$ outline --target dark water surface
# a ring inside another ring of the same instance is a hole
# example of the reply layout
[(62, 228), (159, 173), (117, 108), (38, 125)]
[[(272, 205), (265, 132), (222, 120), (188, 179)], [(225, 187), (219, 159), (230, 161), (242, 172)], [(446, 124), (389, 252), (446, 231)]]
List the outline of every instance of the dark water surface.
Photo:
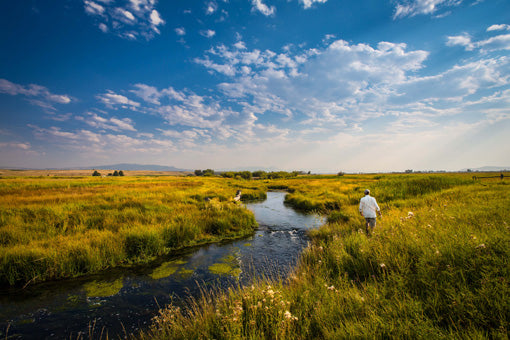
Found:
[(71, 280), (44, 283), (21, 289), (0, 290), (0, 338), (27, 339), (57, 339), (82, 337), (87, 339), (92, 331), (95, 339), (107, 333), (110, 339), (122, 338), (147, 327), (159, 309), (172, 301), (179, 304), (188, 296), (198, 296), (201, 290), (209, 287), (224, 288), (239, 284), (249, 284), (253, 278), (263, 276), (275, 278), (285, 276), (296, 261), (307, 241), (306, 229), (317, 227), (324, 222), (317, 215), (304, 215), (284, 205), (285, 192), (268, 192), (265, 202), (245, 204), (256, 216), (259, 226), (253, 236), (231, 242), (211, 245), (187, 250), (176, 255), (163, 257), (149, 264), (128, 268), (114, 268), (99, 274)]

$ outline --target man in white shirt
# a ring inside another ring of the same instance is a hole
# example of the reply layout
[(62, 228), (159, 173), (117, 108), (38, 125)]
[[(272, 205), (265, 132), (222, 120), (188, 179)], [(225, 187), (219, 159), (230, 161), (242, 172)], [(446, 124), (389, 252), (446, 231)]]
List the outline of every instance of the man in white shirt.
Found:
[(360, 199), (359, 211), (362, 216), (365, 217), (366, 223), (366, 231), (369, 236), (371, 232), (376, 225), (376, 212), (380, 214), (378, 215), (382, 217), (380, 209), (374, 197), (370, 196), (370, 190), (366, 188), (364, 197)]

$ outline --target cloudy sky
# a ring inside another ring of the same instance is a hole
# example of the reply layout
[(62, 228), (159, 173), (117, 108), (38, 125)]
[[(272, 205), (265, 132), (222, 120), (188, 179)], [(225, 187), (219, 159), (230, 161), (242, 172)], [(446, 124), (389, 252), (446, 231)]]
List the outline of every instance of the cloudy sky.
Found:
[(320, 172), (350, 171), (455, 170), (470, 167), (510, 165), (510, 0), (169, 0), (28, 0), (0, 2), (0, 167), (59, 168), (124, 163), (171, 165), (182, 168), (238, 169), (255, 167)]

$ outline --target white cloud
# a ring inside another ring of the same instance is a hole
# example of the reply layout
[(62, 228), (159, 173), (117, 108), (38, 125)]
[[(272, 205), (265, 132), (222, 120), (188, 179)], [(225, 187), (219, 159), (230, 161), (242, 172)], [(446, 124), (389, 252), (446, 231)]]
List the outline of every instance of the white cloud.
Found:
[(165, 24), (165, 22), (160, 16), (158, 12), (155, 9), (151, 11), (150, 20), (152, 24), (154, 29), (156, 29), (157, 26)]
[(477, 45), (480, 48), (485, 51), (507, 50), (510, 50), (510, 34), (505, 34), (507, 35), (501, 35), (494, 37), (492, 37), (486, 40), (478, 42)]
[(113, 107), (118, 105), (125, 108), (129, 107), (132, 109), (139, 107), (141, 105), (137, 102), (133, 101), (122, 95), (117, 94), (112, 91), (108, 90), (108, 92), (104, 94), (100, 95), (97, 96), (98, 100), (99, 100), (104, 104), (109, 107), (113, 108)]
[(120, 20), (122, 20), (125, 22), (127, 22), (122, 19), (127, 19), (129, 24), (130, 24), (136, 20), (133, 14), (129, 11), (122, 8), (116, 8), (116, 12), (121, 15)]
[(100, 129), (119, 131), (124, 130), (136, 132), (136, 130), (133, 126), (132, 120), (128, 118), (121, 119), (115, 118), (105, 118), (98, 115), (94, 113), (89, 113), (89, 117), (77, 117), (77, 119), (83, 121), (90, 126)]
[(89, 14), (94, 15), (103, 15), (105, 11), (105, 8), (99, 4), (92, 1), (89, 1), (85, 0), (84, 3), (85, 7), (85, 11)]
[(52, 110), (56, 110), (52, 105), (52, 103), (61, 104), (69, 104), (72, 100), (70, 96), (66, 95), (59, 95), (51, 93), (47, 88), (39, 85), (32, 84), (25, 86), (13, 83), (5, 79), (0, 79), (0, 93), (5, 93), (11, 95), (22, 95), (30, 98), (30, 102), (41, 107)]
[(211, 38), (215, 36), (216, 32), (213, 30), (207, 29), (209, 30), (204, 30), (200, 31), (200, 34), (205, 37), (207, 38)]
[(462, 34), (464, 35), (455, 36), (451, 36), (447, 37), (447, 40), (446, 45), (449, 46), (457, 46), (455, 45), (463, 46), (468, 50), (473, 50), (475, 46), (472, 42), (470, 36), (466, 33)]
[(186, 31), (184, 27), (177, 27), (179, 28), (175, 28), (175, 31), (177, 35), (182, 36), (186, 35)]
[(97, 1), (84, 0), (84, 8), (86, 13), (94, 17), (100, 30), (105, 33), (112, 33), (122, 38), (134, 40), (143, 37), (148, 40), (154, 38), (154, 33), (159, 34), (159, 27), (165, 24), (165, 21), (156, 9), (157, 0), (132, 0), (120, 2), (116, 1), (95, 0)]
[(489, 27), (487, 29), (488, 33), (490, 31), (509, 30), (510, 30), (510, 25), (506, 24), (494, 24), (496, 25), (492, 25)]
[(467, 34), (463, 34), (463, 35), (447, 37), (447, 46), (453, 46), (457, 45), (462, 46), (468, 51), (471, 51), (475, 49), (479, 49), (482, 51), (510, 50), (510, 34), (503, 34), (492, 37), (485, 40), (477, 41), (472, 41), (471, 37)]
[(98, 27), (99, 27), (99, 28), (103, 33), (107, 33), (108, 31), (108, 26), (103, 23), (100, 23)]
[(218, 6), (216, 2), (212, 1), (208, 2), (207, 4), (205, 13), (208, 15), (210, 15), (216, 12), (218, 8)]
[(274, 6), (270, 6), (270, 7), (263, 3), (262, 0), (251, 0), (252, 6), (252, 11), (258, 11), (261, 13), (266, 16), (271, 16), (275, 14), (276, 13), (276, 9)]
[(314, 3), (325, 3), (328, 1), (326, 0), (299, 0), (300, 3), (302, 3), (304, 8), (306, 9), (311, 8)]
[(408, 16), (411, 17), (418, 15), (424, 15), (433, 14), (441, 8), (446, 7), (458, 6), (464, 1), (462, 0), (400, 0), (396, 1), (396, 6), (394, 14), (394, 19), (406, 17)]
[(238, 42), (234, 44), (234, 47), (240, 50), (242, 50), (246, 49), (246, 46), (244, 42), (242, 41), (238, 41)]
[(232, 76), (236, 74), (235, 68), (233, 66), (229, 65), (223, 65), (217, 64), (213, 62), (207, 56), (204, 58), (195, 58), (194, 61), (195, 63), (200, 64), (219, 73), (226, 74), (224, 75)]
[(148, 153), (152, 155), (176, 150), (174, 144), (171, 140), (148, 138), (146, 136), (132, 137), (121, 134), (115, 134), (102, 132), (98, 133), (84, 129), (80, 129), (73, 131), (67, 131), (57, 127), (43, 128), (33, 125), (29, 125), (33, 130), (36, 138), (47, 141), (55, 145), (55, 147), (65, 149), (69, 151), (78, 151), (85, 156), (85, 161), (90, 162), (101, 157), (108, 156), (109, 159), (113, 151), (117, 155), (123, 155), (129, 157), (141, 156)]
[(156, 105), (160, 105), (162, 99), (166, 99), (168, 102), (173, 100), (181, 102), (185, 100), (185, 94), (181, 92), (177, 91), (172, 87), (167, 88), (160, 91), (155, 87), (144, 84), (136, 84), (133, 86), (137, 89), (129, 91), (141, 98), (146, 102)]

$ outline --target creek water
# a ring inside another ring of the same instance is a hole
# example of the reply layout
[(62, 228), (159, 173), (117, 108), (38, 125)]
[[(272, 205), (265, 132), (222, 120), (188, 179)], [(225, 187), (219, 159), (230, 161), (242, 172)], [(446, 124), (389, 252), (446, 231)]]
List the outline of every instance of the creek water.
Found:
[(38, 339), (89, 338), (91, 333), (93, 338), (105, 337), (107, 333), (110, 338), (121, 338), (147, 328), (160, 308), (170, 303), (185, 304), (187, 297), (200, 296), (201, 290), (214, 289), (225, 289), (231, 286), (249, 284), (256, 277), (282, 278), (292, 269), (307, 242), (306, 230), (320, 225), (324, 222), (319, 216), (299, 213), (284, 204), (285, 192), (268, 192), (266, 201), (245, 204), (254, 214), (259, 226), (252, 236), (234, 241), (209, 245), (186, 250), (171, 256), (162, 257), (152, 263), (130, 268), (116, 268), (76, 279), (43, 283), (24, 288), (0, 289), (0, 337), (12, 339)]

